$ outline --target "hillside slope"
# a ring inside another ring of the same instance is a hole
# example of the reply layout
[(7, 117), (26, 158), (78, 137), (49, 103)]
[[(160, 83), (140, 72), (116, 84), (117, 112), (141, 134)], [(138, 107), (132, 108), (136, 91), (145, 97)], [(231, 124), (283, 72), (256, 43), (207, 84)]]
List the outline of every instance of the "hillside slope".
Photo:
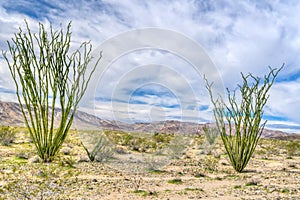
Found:
[[(175, 120), (157, 122), (147, 123), (143, 123), (127, 124), (120, 122), (102, 119), (93, 115), (81, 111), (77, 111), (73, 123), (73, 128), (78, 129), (95, 129), (118, 130), (132, 132), (149, 132), (156, 133), (154, 132), (169, 133), (186, 133), (190, 134), (203, 133), (202, 128), (204, 124), (200, 124), (188, 122), (173, 121)], [(19, 126), (24, 126), (24, 122), (22, 114), (19, 106), (17, 103), (7, 102), (0, 102), (0, 125)], [(284, 138), (292, 135), (287, 133), (280, 131), (265, 129), (262, 137), (273, 138)], [(55, 109), (55, 124), (58, 124), (60, 119), (60, 109)]]

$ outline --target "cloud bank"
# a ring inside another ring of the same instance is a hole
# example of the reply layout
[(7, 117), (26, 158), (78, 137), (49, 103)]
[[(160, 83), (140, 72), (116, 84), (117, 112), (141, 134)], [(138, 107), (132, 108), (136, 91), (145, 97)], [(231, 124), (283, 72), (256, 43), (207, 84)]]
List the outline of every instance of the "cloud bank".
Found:
[[(241, 81), (240, 72), (246, 73), (250, 72), (258, 76), (262, 76), (268, 72), (268, 66), (279, 67), (285, 62), (285, 66), (270, 92), (270, 97), (265, 112), (265, 118), (268, 122), (270, 128), (299, 132), (300, 117), (299, 117), (300, 59), (299, 55), (300, 51), (300, 3), (296, 1), (265, 0), (233, 1), (228, 0), (214, 1), (171, 1), (167, 0), (159, 1), (140, 1), (136, 0), (110, 1), (43, 1), (23, 0), (15, 2), (5, 0), (0, 2), (0, 50), (7, 50), (6, 40), (10, 39), (19, 27), (24, 27), (25, 17), (33, 29), (37, 31), (37, 22), (41, 22), (48, 26), (51, 22), (54, 28), (63, 27), (71, 20), (73, 36), (72, 49), (76, 48), (83, 41), (91, 40), (95, 49), (111, 38), (132, 30), (151, 28), (156, 28), (172, 31), (181, 34), (197, 43), (203, 49), (214, 65), (225, 87), (232, 89)], [(93, 106), (83, 102), (81, 109), (95, 112), (100, 117), (125, 121), (152, 121), (164, 119), (176, 119), (194, 121), (208, 121), (212, 120), (211, 107), (201, 74), (196, 73), (193, 65), (182, 57), (167, 49), (161, 49), (150, 48), (130, 51), (108, 64), (108, 68), (101, 78), (93, 82), (95, 90), (89, 93), (89, 97), (95, 100)], [(0, 100), (14, 100), (14, 87), (6, 63), (1, 55), (0, 60)], [(173, 46), (185, 48), (175, 40)], [(123, 40), (123, 45), (128, 47), (133, 44)], [(112, 50), (103, 49), (103, 53), (113, 54)], [(192, 49), (187, 49), (188, 54), (193, 56)]]

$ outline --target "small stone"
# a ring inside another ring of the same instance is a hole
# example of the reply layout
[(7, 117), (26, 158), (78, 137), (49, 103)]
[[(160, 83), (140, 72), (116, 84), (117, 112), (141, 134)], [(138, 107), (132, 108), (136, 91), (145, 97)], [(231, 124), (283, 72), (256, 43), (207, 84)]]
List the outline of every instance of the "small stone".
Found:
[(11, 170), (2, 170), (2, 173), (5, 174), (12, 174), (14, 172)]
[(70, 155), (71, 153), (71, 148), (69, 147), (62, 147), (60, 151), (62, 154), (66, 155)]
[(7, 182), (5, 181), (0, 181), (0, 188), (6, 186), (7, 184)]
[(204, 150), (200, 150), (199, 153), (200, 155), (204, 155), (205, 153), (205, 151)]
[(125, 147), (120, 145), (118, 145), (114, 148), (116, 153), (121, 154), (129, 154), (130, 152), (129, 153), (128, 148)]
[(42, 161), (40, 157), (37, 155), (33, 157), (28, 160), (28, 163), (40, 163)]
[(269, 187), (269, 193), (272, 193), (276, 191), (276, 188), (275, 187), (271, 187), (270, 189)]
[(89, 162), (90, 161), (88, 156), (86, 155), (80, 155), (78, 160), (77, 161), (78, 163), (83, 162)]
[(17, 158), (24, 159), (28, 159), (28, 154), (24, 152), (20, 153), (18, 153), (17, 156)]

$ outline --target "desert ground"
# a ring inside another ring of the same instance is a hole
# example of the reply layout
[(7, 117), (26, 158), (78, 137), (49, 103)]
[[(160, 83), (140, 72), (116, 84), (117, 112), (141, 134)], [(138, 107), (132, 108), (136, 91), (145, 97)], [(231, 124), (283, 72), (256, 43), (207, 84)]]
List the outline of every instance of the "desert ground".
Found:
[(243, 173), (235, 172), (229, 161), (220, 138), (212, 145), (207, 144), (204, 135), (183, 135), (178, 136), (173, 134), (137, 134), (118, 131), (105, 131), (105, 136), (110, 143), (105, 144), (111, 148), (101, 153), (98, 161), (91, 162), (88, 157), (83, 145), (88, 149), (93, 147), (92, 141), (97, 141), (97, 131), (83, 132), (73, 130), (69, 134), (56, 160), (51, 163), (41, 163), (36, 154), (34, 144), (30, 141), (30, 137), (24, 128), (17, 128), (17, 133), (10, 145), (0, 145), (0, 199), (113, 199), (229, 199), (300, 199), (300, 155), (299, 140), (261, 139), (252, 158)]

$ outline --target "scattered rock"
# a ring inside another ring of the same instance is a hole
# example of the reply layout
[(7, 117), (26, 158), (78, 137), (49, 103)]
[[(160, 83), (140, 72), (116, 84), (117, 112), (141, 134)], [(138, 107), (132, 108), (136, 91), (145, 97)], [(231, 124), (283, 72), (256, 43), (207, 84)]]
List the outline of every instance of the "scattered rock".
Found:
[(90, 161), (88, 156), (86, 155), (80, 155), (78, 160), (77, 161), (78, 163), (83, 162), (89, 162)]
[(24, 159), (28, 159), (28, 154), (25, 152), (20, 152), (22, 153), (18, 153), (16, 156), (17, 158)]
[(201, 155), (203, 155), (207, 153), (203, 150), (200, 150), (199, 153)]
[(214, 157), (217, 158), (221, 158), (221, 155), (224, 153), (221, 151), (215, 150), (213, 153)]
[(7, 182), (5, 181), (0, 181), (0, 188), (6, 186), (7, 184)]
[(116, 147), (114, 148), (116, 152), (116, 153), (121, 154), (130, 154), (130, 153), (127, 147), (119, 145), (116, 145), (118, 146), (114, 146)]
[(14, 172), (11, 170), (2, 170), (2, 173), (5, 174), (12, 174)]
[(92, 179), (92, 182), (98, 182), (97, 179), (93, 178), (95, 179)]
[(69, 147), (62, 147), (60, 151), (62, 154), (66, 155), (70, 155), (71, 153), (71, 148)]
[(33, 156), (35, 157), (31, 157), (28, 161), (28, 163), (38, 163), (42, 162), (41, 158), (37, 155)]

